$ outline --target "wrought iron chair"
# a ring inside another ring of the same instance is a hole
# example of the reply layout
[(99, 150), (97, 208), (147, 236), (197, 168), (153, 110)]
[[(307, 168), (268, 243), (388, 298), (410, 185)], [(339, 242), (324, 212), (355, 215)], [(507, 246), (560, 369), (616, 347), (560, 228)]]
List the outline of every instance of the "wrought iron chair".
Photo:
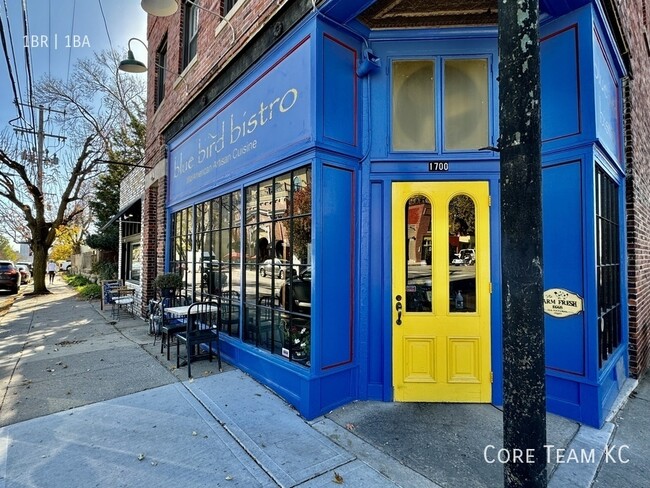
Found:
[(133, 317), (133, 307), (135, 300), (135, 289), (124, 287), (112, 288), (112, 318), (118, 320), (124, 307)]
[(219, 297), (219, 302), (221, 309), (221, 331), (232, 336), (237, 336), (239, 332), (240, 314), (240, 295), (238, 291), (234, 290), (224, 290)]
[[(185, 342), (186, 348), (186, 354), (188, 370), (188, 377), (191, 378), (191, 362), (202, 357), (208, 357), (212, 362), (213, 350), (212, 344), (216, 341), (216, 355), (218, 362), (219, 370), (222, 371), (219, 343), (219, 331), (221, 319), (221, 303), (210, 301), (205, 302), (196, 302), (190, 305), (187, 317), (186, 328), (184, 332), (179, 332), (175, 334), (177, 351), (177, 368), (180, 368), (180, 344)], [(201, 354), (201, 346), (207, 343), (207, 351)]]
[[(174, 305), (175, 306), (189, 305), (189, 298), (182, 296), (172, 299), (167, 297), (161, 299), (160, 308), (162, 320), (160, 325), (161, 345), (161, 354), (163, 353), (166, 345), (167, 351), (166, 355), (168, 362), (170, 359), (171, 339), (178, 333), (184, 331), (186, 327), (186, 317), (175, 317), (164, 310)], [(155, 336), (154, 338), (154, 345), (155, 343)]]
[[(280, 323), (280, 313), (277, 309), (279, 306), (279, 298), (268, 295), (270, 296), (261, 296), (258, 301), (259, 307), (257, 307), (257, 322), (252, 332), (254, 337), (259, 344), (269, 347), (273, 331), (273, 327), (278, 327)], [(275, 340), (278, 340), (278, 335), (276, 332), (275, 336)]]
[(296, 312), (309, 315), (311, 312), (311, 281), (296, 279), (285, 282), (280, 289), (279, 297), (282, 308), (287, 311)]

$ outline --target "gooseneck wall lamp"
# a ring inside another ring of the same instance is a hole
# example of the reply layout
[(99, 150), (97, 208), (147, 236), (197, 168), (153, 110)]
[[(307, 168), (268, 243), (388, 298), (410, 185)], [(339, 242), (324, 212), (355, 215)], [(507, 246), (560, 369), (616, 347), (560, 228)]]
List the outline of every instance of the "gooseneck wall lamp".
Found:
[[(136, 59), (135, 58), (130, 46), (132, 40), (138, 41), (148, 50), (147, 46), (143, 41), (138, 38), (131, 38), (128, 42), (128, 48), (127, 59), (121, 60), (117, 68), (121, 71), (129, 73), (143, 73), (148, 70), (147, 66), (142, 62)], [(189, 93), (189, 87), (187, 81), (181, 76), (180, 78), (183, 82), (185, 86), (185, 90), (186, 94)], [(155, 67), (165, 71), (170, 71), (156, 62)]]
[(137, 38), (130, 38), (127, 46), (128, 48), (127, 59), (123, 60), (119, 63), (118, 69), (125, 72), (132, 73), (142, 73), (147, 71), (147, 67), (143, 62), (136, 60), (130, 46), (131, 42), (135, 40), (141, 42), (147, 51), (148, 49), (147, 45), (141, 40)]
[[(162, 17), (173, 15), (179, 9), (179, 0), (141, 0), (141, 8), (150, 15)], [(232, 44), (234, 44), (236, 40), (236, 33), (233, 25), (222, 15), (214, 11), (201, 6), (193, 0), (185, 0), (185, 2), (193, 5), (199, 9), (205, 11), (218, 17), (228, 25), (232, 33)]]

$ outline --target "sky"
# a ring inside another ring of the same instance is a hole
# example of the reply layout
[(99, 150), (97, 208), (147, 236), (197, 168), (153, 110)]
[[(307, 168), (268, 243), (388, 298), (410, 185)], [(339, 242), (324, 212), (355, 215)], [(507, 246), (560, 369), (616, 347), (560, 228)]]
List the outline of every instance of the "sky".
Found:
[[(146, 42), (146, 13), (141, 9), (139, 0), (1, 0), (0, 5), (0, 18), (2, 22), (10, 60), (24, 102), (28, 102), (28, 76), (25, 67), (25, 46), (28, 45), (33, 84), (46, 75), (67, 79), (77, 59), (91, 57), (94, 51), (100, 51), (112, 47), (125, 53), (129, 38), (136, 37)], [(10, 120), (17, 117), (17, 110), (13, 102), (14, 96), (4, 51), (0, 42), (0, 132), (11, 129)], [(146, 60), (146, 53), (142, 44), (133, 41), (132, 46), (136, 59)], [(22, 4), (26, 5), (27, 14), (28, 36), (25, 38), (22, 10)], [(47, 140), (48, 145), (61, 145), (57, 140)], [(56, 127), (48, 127), (46, 131), (56, 131)]]
[[(8, 52), (9, 62), (23, 103), (29, 102), (25, 47), (28, 46), (33, 86), (45, 75), (67, 80), (76, 60), (92, 57), (93, 52), (113, 48), (123, 52), (125, 59), (128, 40), (134, 36), (146, 42), (146, 13), (141, 9), (139, 0), (0, 0), (0, 19)], [(34, 110), (34, 119), (28, 115), (29, 107), (23, 107), (27, 121), (16, 121), (18, 112), (14, 102), (14, 94), (4, 49), (0, 37), (0, 134), (14, 135), (13, 129), (15, 125), (32, 129), (38, 122), (38, 110)], [(45, 143), (50, 155), (66, 153), (66, 142), (59, 139), (46, 137)], [(143, 44), (134, 41), (131, 46), (137, 59), (146, 61), (147, 54)], [(24, 135), (13, 142), (18, 150), (29, 150), (28, 143), (35, 140), (33, 135), (28, 139)], [(46, 116), (45, 133), (64, 135)], [(27, 38), (24, 31), (23, 4), (27, 13)]]

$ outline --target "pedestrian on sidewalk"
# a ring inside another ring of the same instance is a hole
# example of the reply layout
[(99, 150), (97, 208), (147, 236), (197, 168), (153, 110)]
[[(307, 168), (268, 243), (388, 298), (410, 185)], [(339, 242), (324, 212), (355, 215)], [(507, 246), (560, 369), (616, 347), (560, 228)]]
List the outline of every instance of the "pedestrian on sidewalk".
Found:
[(49, 282), (51, 285), (54, 281), (54, 279), (56, 272), (56, 263), (52, 260), (50, 259), (49, 261), (46, 269), (49, 275)]

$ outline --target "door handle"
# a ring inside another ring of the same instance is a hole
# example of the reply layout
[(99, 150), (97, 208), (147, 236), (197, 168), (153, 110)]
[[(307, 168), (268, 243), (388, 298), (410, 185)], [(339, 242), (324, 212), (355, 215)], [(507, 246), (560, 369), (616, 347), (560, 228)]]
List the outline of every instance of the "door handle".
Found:
[(401, 314), (402, 316), (402, 304), (399, 302), (397, 302), (395, 307), (397, 312), (397, 317), (396, 324), (398, 325), (402, 325)]

